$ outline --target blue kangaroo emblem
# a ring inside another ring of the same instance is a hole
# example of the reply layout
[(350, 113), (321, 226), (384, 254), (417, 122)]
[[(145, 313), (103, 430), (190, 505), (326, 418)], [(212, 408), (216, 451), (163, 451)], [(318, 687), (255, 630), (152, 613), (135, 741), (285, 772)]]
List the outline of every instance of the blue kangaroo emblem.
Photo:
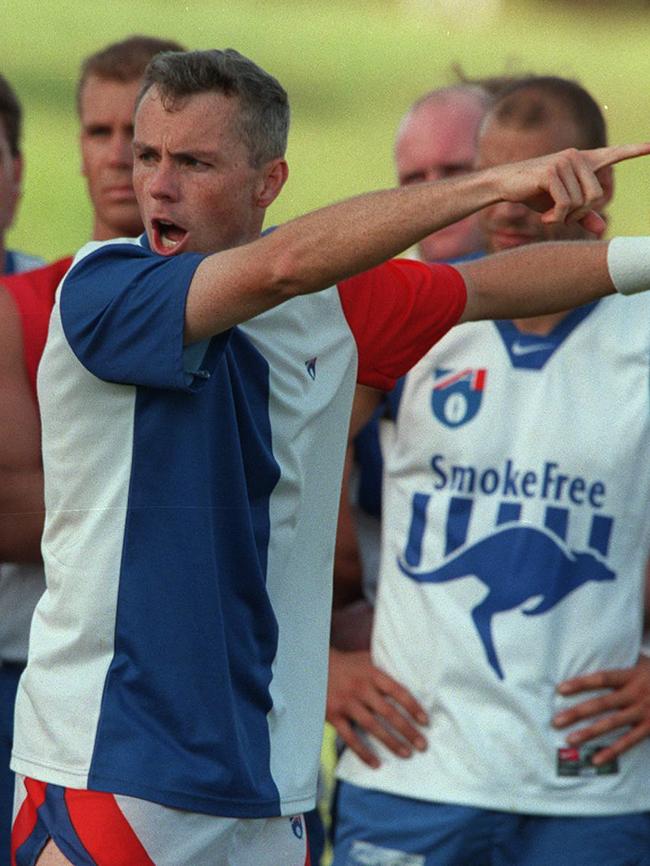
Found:
[[(488, 594), (472, 611), (471, 616), (482, 642), (489, 663), (501, 680), (504, 676), (492, 637), (492, 619), (496, 614), (514, 609), (530, 598), (540, 596), (540, 600), (534, 607), (521, 611), (528, 616), (536, 616), (547, 612), (573, 591), (589, 581), (615, 580), (616, 574), (605, 565), (601, 557), (591, 552), (571, 551), (553, 534), (528, 526), (510, 526), (466, 547), (439, 568), (428, 572), (416, 572), (402, 560), (397, 559), (400, 570), (411, 579), (425, 583), (440, 583), (475, 575), (488, 589)], [(525, 573), (517, 573), (517, 567), (525, 562)]]

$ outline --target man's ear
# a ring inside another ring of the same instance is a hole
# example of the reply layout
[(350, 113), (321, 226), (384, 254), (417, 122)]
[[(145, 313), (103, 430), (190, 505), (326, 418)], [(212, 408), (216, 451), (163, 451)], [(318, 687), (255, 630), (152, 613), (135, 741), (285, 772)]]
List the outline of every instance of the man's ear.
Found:
[(268, 163), (263, 168), (256, 193), (256, 199), (255, 204), (261, 208), (266, 208), (270, 206), (280, 193), (288, 177), (288, 166), (284, 158), (276, 158)]
[(12, 157), (13, 180), (12, 189), (12, 205), (11, 209), (12, 219), (19, 200), (22, 194), (23, 160), (22, 154), (18, 154), (17, 156)]
[(19, 195), (22, 187), (22, 183), (23, 171), (24, 166), (22, 154), (19, 153), (17, 156), (13, 157), (14, 169), (14, 185)]

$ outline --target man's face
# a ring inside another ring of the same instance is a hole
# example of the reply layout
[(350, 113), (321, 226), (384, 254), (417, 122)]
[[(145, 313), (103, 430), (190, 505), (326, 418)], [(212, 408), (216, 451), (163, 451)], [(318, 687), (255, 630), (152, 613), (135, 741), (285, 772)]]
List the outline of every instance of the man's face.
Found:
[[(483, 107), (472, 93), (461, 93), (450, 94), (445, 101), (429, 100), (413, 111), (403, 123), (395, 147), (395, 156), (399, 185), (449, 178), (473, 170), (476, 157), (476, 143), (478, 128), (484, 113)], [(458, 258), (481, 249), (483, 245), (477, 216), (473, 215), (424, 238), (419, 245), (420, 256), (426, 261), (447, 260)]]
[(250, 165), (248, 149), (238, 132), (239, 99), (214, 92), (199, 93), (176, 103), (171, 110), (164, 109), (156, 87), (152, 87), (144, 96), (136, 114), (134, 148), (134, 184), (145, 227), (152, 249), (163, 256), (190, 251), (213, 253), (243, 244), (259, 236), (265, 211), (260, 198), (267, 168), (255, 168)]
[(135, 236), (142, 232), (142, 224), (132, 183), (132, 161), (133, 116), (135, 102), (140, 86), (140, 80), (121, 82), (90, 76), (83, 86), (80, 101), (82, 172), (87, 181), (89, 195), (94, 209), (93, 239), (100, 240), (123, 236)]
[(20, 156), (13, 156), (5, 130), (4, 124), (0, 119), (0, 242), (4, 232), (11, 226), (20, 192), (20, 185), (22, 169), (22, 162)]
[[(502, 125), (488, 117), (479, 139), (478, 168), (485, 168), (553, 153), (569, 147), (579, 146), (581, 137), (575, 123), (568, 117), (556, 116), (550, 123), (537, 129), (524, 130)], [(501, 202), (484, 209), (480, 214), (481, 225), (486, 239), (486, 247), (489, 252), (496, 252), (539, 241), (576, 239), (588, 237), (587, 233), (578, 224), (549, 226), (542, 223), (540, 214), (519, 203)]]

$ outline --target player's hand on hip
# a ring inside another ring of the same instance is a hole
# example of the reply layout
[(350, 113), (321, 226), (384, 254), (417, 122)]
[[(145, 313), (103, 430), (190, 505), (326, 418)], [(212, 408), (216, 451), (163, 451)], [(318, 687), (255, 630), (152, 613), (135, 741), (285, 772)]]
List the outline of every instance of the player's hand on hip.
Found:
[(578, 222), (588, 231), (598, 236), (604, 231), (604, 220), (594, 211), (603, 203), (604, 193), (597, 174), (600, 170), (624, 160), (650, 154), (650, 142), (641, 144), (618, 145), (580, 151), (574, 148), (517, 163), (503, 165), (492, 170), (502, 173), (499, 181), (502, 200), (520, 202), (541, 213), (543, 222), (547, 224), (561, 224)]
[(592, 760), (595, 765), (603, 764), (624, 753), (650, 735), (650, 659), (642, 654), (635, 665), (629, 668), (605, 670), (567, 680), (558, 686), (558, 692), (567, 697), (581, 692), (608, 689), (607, 693), (584, 701), (556, 715), (553, 720), (554, 727), (565, 728), (585, 720), (594, 720), (589, 724), (571, 733), (567, 738), (567, 744), (577, 746), (613, 731), (622, 730), (621, 734), (611, 745), (600, 750)]
[(428, 724), (428, 718), (424, 709), (407, 689), (373, 664), (368, 651), (343, 652), (332, 648), (330, 655), (326, 718), (334, 727), (344, 743), (354, 751), (362, 761), (374, 768), (380, 765), (379, 758), (363, 738), (363, 734), (370, 734), (401, 758), (409, 758), (414, 750), (425, 751), (427, 744), (419, 726)]

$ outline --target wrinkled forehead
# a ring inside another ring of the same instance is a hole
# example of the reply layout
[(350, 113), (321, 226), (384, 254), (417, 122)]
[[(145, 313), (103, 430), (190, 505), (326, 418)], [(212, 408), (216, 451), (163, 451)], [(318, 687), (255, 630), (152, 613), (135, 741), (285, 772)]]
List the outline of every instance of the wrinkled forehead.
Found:
[(171, 100), (162, 97), (158, 87), (154, 85), (142, 95), (135, 114), (135, 138), (141, 144), (158, 144), (163, 140), (175, 149), (190, 149), (197, 146), (206, 147), (216, 145), (239, 146), (242, 142), (239, 101), (237, 97), (227, 96), (217, 91), (207, 91)]

